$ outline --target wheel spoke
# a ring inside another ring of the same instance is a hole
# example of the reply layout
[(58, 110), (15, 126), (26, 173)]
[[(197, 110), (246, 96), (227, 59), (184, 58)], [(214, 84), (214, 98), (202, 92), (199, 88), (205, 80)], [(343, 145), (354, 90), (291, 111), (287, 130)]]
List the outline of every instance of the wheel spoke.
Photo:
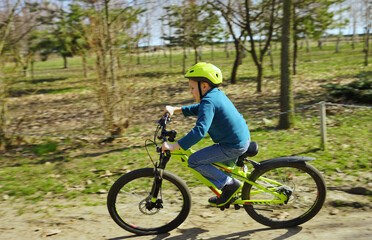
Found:
[[(244, 206), (248, 214), (256, 220), (263, 224), (274, 227), (287, 227), (297, 225), (309, 220), (319, 211), (324, 201), (325, 195), (325, 187), (323, 179), (316, 169), (303, 164), (293, 164), (290, 166), (286, 165), (282, 166), (272, 167), (253, 176), (251, 180), (271, 190), (275, 189), (279, 194), (287, 196), (288, 200), (285, 204), (246, 205)], [(242, 199), (259, 200), (276, 200), (278, 198), (272, 194), (260, 191), (257, 187), (247, 185), (243, 190)], [(310, 215), (305, 217), (305, 215)]]
[(150, 193), (154, 179), (154, 171), (151, 169), (140, 169), (123, 176), (117, 181), (110, 190), (108, 200), (108, 206), (110, 214), (117, 224), (127, 230), (139, 234), (158, 233), (173, 229), (183, 222), (190, 210), (190, 193), (184, 183), (177, 177), (165, 171), (163, 175), (162, 185), (158, 197), (157, 202), (153, 203), (149, 201), (151, 198)]

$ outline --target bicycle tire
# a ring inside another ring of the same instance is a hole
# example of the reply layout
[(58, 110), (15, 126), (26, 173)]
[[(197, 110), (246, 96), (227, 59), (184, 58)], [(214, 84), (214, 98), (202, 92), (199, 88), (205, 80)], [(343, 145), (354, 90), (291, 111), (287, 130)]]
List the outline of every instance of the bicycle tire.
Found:
[[(284, 184), (291, 189), (292, 193), (286, 204), (258, 204), (244, 205), (246, 212), (256, 221), (272, 228), (283, 228), (294, 227), (306, 222), (313, 218), (321, 209), (324, 203), (326, 196), (326, 186), (323, 178), (318, 170), (307, 162), (281, 162), (253, 171), (250, 177), (250, 181), (258, 183), (267, 187), (280, 189), (272, 183), (269, 183), (261, 177), (266, 177), (275, 180)], [(276, 197), (270, 193), (254, 192), (257, 188), (245, 182), (242, 191), (242, 199), (263, 199), (270, 200)]]
[[(150, 210), (145, 209), (145, 199), (149, 196), (154, 178), (154, 169), (150, 168), (144, 168), (132, 171), (120, 177), (112, 186), (108, 194), (107, 201), (107, 206), (111, 217), (119, 226), (128, 231), (140, 235), (145, 235), (165, 233), (170, 231), (182, 224), (189, 214), (191, 206), (191, 194), (186, 184), (177, 176), (169, 172), (164, 170), (162, 186), (159, 196), (162, 196), (163, 204), (163, 208)], [(165, 219), (169, 217), (171, 219)]]

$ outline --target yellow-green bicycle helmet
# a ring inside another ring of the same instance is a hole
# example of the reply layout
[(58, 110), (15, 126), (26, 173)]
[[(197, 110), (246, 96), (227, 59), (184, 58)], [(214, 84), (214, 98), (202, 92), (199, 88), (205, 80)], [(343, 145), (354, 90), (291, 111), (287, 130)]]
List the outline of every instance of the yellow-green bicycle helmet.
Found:
[[(199, 62), (192, 67), (188, 70), (185, 76), (185, 78), (190, 78), (194, 80), (198, 80), (200, 78), (204, 78), (208, 79), (207, 83), (208, 82), (214, 87), (215, 87), (222, 83), (223, 79), (221, 70), (219, 68), (212, 64), (204, 62)], [(198, 81), (202, 81), (204, 80), (200, 80)]]

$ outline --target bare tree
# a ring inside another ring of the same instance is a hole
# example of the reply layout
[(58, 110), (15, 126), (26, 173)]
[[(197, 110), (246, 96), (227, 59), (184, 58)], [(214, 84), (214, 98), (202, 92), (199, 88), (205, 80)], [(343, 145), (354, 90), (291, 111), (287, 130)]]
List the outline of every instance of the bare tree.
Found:
[(357, 28), (359, 20), (359, 16), (360, 4), (352, 3), (350, 6), (350, 15), (352, 23), (353, 30), (352, 37), (352, 45), (351, 43), (352, 49), (355, 49), (355, 44), (357, 40)]
[[(249, 48), (241, 43), (240, 46), (250, 53), (257, 69), (257, 93), (262, 91), (263, 74), (264, 58), (269, 48), (275, 29), (275, 24), (278, 19), (278, 9), (279, 1), (273, 0), (254, 1), (246, 0), (244, 2), (240, 2), (238, 10), (234, 9), (231, 10), (232, 15), (230, 18), (234, 23), (246, 32), (249, 38)], [(214, 2), (216, 2), (224, 7), (229, 8), (228, 4), (220, 0)]]
[(124, 78), (120, 71), (120, 56), (122, 47), (129, 49), (138, 42), (139, 38), (128, 35), (129, 30), (138, 19), (138, 15), (142, 13), (142, 9), (127, 5), (118, 7), (114, 5), (110, 5), (108, 0), (104, 0), (98, 3), (94, 2), (87, 3), (89, 24), (86, 25), (86, 32), (89, 37), (88, 41), (96, 56), (96, 67), (97, 93), (99, 104), (103, 113), (104, 123), (105, 129), (113, 136), (106, 140), (110, 141), (114, 139), (115, 135), (119, 135), (129, 124), (129, 118), (132, 113), (131, 109), (133, 105), (131, 101), (131, 83)]
[[(238, 68), (242, 63), (242, 51), (245, 51), (244, 44), (245, 40), (244, 39), (246, 35), (246, 29), (242, 28), (234, 22), (234, 14), (241, 10), (240, 5), (237, 1), (228, 0), (227, 3), (223, 3), (220, 1), (211, 1), (209, 2), (215, 9), (219, 11), (225, 20), (230, 34), (234, 41), (235, 53), (235, 58), (231, 74), (230, 81), (233, 84), (237, 83), (236, 75), (237, 75)], [(238, 15), (242, 16), (242, 12)]]
[(2, 55), (5, 43), (8, 36), (15, 17), (15, 14), (16, 10), (20, 3), (20, 0), (17, 0), (17, 1), (13, 7), (10, 8), (7, 14), (7, 15), (0, 25), (0, 29), (2, 32), (1, 38), (0, 41), (0, 55)]
[(5, 62), (4, 52), (4, 48), (7, 39), (16, 14), (16, 10), (20, 4), (20, 0), (16, 0), (18, 1), (12, 6), (8, 6), (4, 19), (0, 19), (0, 30), (2, 34), (0, 36), (0, 151), (5, 150), (9, 144), (9, 140), (6, 134), (7, 127), (9, 119), (8, 118), (8, 111), (7, 104), (9, 91), (9, 87), (11, 83), (11, 79), (9, 79), (3, 69)]
[(371, 14), (372, 8), (372, 2), (369, 0), (363, 0), (363, 7), (364, 11), (365, 11), (363, 15), (364, 19), (365, 29), (365, 41), (364, 48), (365, 58), (364, 65), (367, 66), (368, 66), (369, 63), (368, 62), (369, 51), (370, 45), (369, 47), (370, 30), (372, 26), (372, 22), (371, 17), (372, 19), (372, 12)]

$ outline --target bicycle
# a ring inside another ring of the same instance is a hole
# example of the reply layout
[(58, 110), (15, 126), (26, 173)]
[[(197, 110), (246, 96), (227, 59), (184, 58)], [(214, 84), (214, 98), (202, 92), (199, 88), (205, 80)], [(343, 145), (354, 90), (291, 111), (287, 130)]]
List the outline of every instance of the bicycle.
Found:
[[(240, 156), (235, 166), (231, 167), (220, 163), (213, 163), (214, 166), (230, 174), (244, 182), (242, 190), (227, 204), (219, 208), (223, 210), (233, 205), (236, 210), (243, 207), (250, 217), (262, 224), (274, 228), (285, 228), (297, 226), (310, 220), (321, 210), (326, 197), (326, 185), (319, 171), (307, 162), (316, 159), (309, 157), (281, 157), (258, 162), (248, 159), (258, 154), (258, 146), (256, 142), (251, 142), (247, 152)], [(174, 142), (177, 135), (177, 131), (166, 131), (166, 125), (170, 121), (168, 113), (158, 121), (153, 141), (160, 159), (156, 162), (151, 159), (155, 167), (138, 169), (125, 174), (118, 179), (112, 186), (107, 196), (107, 206), (111, 217), (119, 226), (128, 231), (139, 235), (158, 234), (168, 232), (174, 229), (184, 222), (190, 212), (191, 204), (191, 194), (185, 182), (179, 177), (165, 169), (170, 157), (178, 160), (204, 184), (218, 196), (222, 193), (212, 183), (197, 172), (187, 166), (188, 157), (195, 151), (191, 150), (185, 151), (181, 149), (176, 151), (163, 153), (156, 143), (156, 139), (161, 139), (165, 141)], [(247, 171), (247, 163), (253, 165), (253, 171)]]

